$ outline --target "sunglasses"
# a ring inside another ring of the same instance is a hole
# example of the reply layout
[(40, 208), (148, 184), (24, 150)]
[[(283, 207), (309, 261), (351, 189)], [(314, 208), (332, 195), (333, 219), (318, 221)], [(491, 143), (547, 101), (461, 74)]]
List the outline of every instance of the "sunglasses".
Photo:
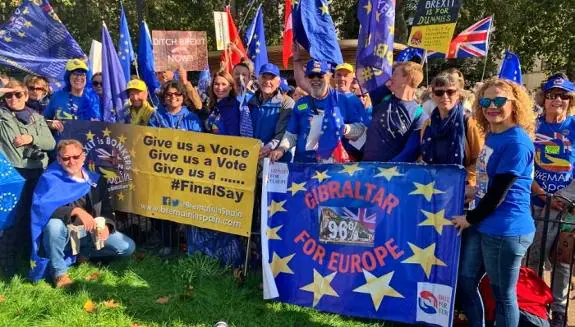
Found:
[(557, 93), (553, 94), (550, 93), (546, 94), (545, 95), (545, 99), (550, 100), (554, 100), (558, 98), (558, 97), (562, 100), (570, 100), (571, 98), (571, 96), (565, 93)]
[(443, 97), (444, 94), (446, 94), (450, 97), (456, 94), (457, 92), (457, 90), (453, 89), (449, 89), (445, 90), (433, 90), (433, 94), (438, 97)]
[(487, 108), (491, 106), (491, 102), (492, 103), (498, 108), (504, 106), (509, 99), (505, 97), (496, 97), (492, 99), (484, 97), (479, 100), (479, 106), (483, 108)]
[(28, 86), (28, 90), (33, 91), (40, 91), (45, 92), (45, 89), (41, 87)]
[(62, 157), (64, 156), (60, 156), (60, 159), (65, 162), (67, 162), (71, 160), (71, 159), (78, 160), (84, 155), (84, 153), (80, 153), (82, 154), (77, 155)]
[(324, 74), (317, 73), (313, 73), (306, 76), (310, 79), (318, 78), (320, 79), (324, 77)]
[(77, 78), (84, 78), (86, 77), (86, 73), (80, 72), (75, 72), (71, 74), (72, 77)]
[(179, 97), (184, 95), (181, 93), (165, 93), (165, 95), (164, 95), (166, 98), (171, 97)]
[(21, 99), (24, 95), (24, 93), (22, 92), (8, 92), (10, 93), (5, 93), (4, 97), (7, 99), (12, 99), (14, 97), (18, 98), (16, 99)]
[(93, 86), (101, 86), (102, 84), (102, 82), (94, 81), (92, 83)]

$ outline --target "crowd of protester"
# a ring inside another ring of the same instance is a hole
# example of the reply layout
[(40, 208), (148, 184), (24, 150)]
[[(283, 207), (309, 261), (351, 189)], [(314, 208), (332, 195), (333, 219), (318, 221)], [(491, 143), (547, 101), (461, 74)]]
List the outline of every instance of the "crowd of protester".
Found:
[[(377, 89), (367, 93), (357, 82), (353, 66), (346, 63), (333, 67), (326, 62), (312, 59), (304, 63), (297, 52), (294, 56), (294, 75), (297, 87), (289, 87), (281, 78), (279, 68), (271, 63), (263, 65), (258, 76), (253, 76), (253, 64), (246, 58), (229, 72), (222, 70), (213, 75), (207, 93), (203, 95), (187, 78), (187, 72), (180, 70), (176, 80), (173, 72), (159, 72), (160, 90), (149, 90), (144, 82), (136, 78), (127, 83), (125, 91), (128, 98), (121, 123), (258, 139), (263, 143), (259, 157), (284, 162), (416, 162), (430, 165), (454, 164), (463, 166), (467, 172), (465, 200), (469, 209), (465, 216), (454, 217), (453, 223), (462, 233), (458, 294), (470, 326), (484, 326), (485, 318), (479, 287), (481, 277), (488, 275), (495, 300), (497, 326), (517, 326), (520, 318), (516, 289), (520, 267), (532, 242), (537, 251), (545, 251), (545, 260), (552, 260), (552, 241), (541, 244), (542, 226), (535, 226), (534, 218), (543, 218), (546, 195), (566, 187), (571, 182), (575, 158), (571, 149), (575, 132), (575, 121), (571, 115), (575, 106), (575, 86), (564, 74), (551, 75), (534, 97), (525, 88), (511, 81), (494, 78), (480, 83), (472, 90), (466, 90), (463, 74), (455, 68), (439, 73), (426, 88), (419, 87), (423, 80), (422, 65), (412, 62), (396, 63), (390, 80)], [(67, 120), (101, 120), (102, 75), (98, 73), (89, 78), (89, 69), (82, 60), (72, 59), (66, 66), (63, 89), (52, 93), (47, 79), (41, 76), (27, 76), (22, 83), (12, 78), (1, 90), (3, 94), (0, 111), (0, 151), (27, 181), (16, 211), (16, 225), (0, 236), (0, 250), (9, 258), (27, 257), (31, 250), (30, 216), (35, 214), (43, 217), (42, 235), (39, 250), (50, 259), (48, 270), (58, 288), (73, 283), (67, 274), (64, 251), (78, 231), (68, 225), (83, 225), (88, 233), (96, 229), (94, 216), (106, 216), (106, 228), (91, 236), (104, 241), (103, 249), (94, 249), (94, 242), (79, 241), (77, 253), (86, 258), (128, 256), (135, 250), (134, 242), (115, 229), (114, 216), (103, 180), (82, 168), (86, 157), (82, 144), (73, 140), (58, 140)], [(238, 236), (192, 227), (188, 241), (190, 248), (218, 258), (223, 264), (238, 268), (243, 264), (245, 247)], [(555, 271), (553, 321), (560, 325), (564, 316), (570, 274), (569, 263), (559, 262)], [(79, 191), (54, 199), (51, 190), (65, 189), (71, 185), (83, 185)], [(560, 200), (552, 200), (551, 219), (565, 208)], [(551, 224), (546, 238), (553, 240), (559, 235), (560, 224)], [(4, 274), (10, 276), (17, 265), (16, 259), (2, 267)], [(52, 213), (34, 209), (49, 202), (55, 207)], [(156, 105), (150, 101), (150, 92), (156, 93), (161, 101)], [(539, 266), (538, 254), (527, 265)], [(257, 203), (253, 226), (258, 225)]]

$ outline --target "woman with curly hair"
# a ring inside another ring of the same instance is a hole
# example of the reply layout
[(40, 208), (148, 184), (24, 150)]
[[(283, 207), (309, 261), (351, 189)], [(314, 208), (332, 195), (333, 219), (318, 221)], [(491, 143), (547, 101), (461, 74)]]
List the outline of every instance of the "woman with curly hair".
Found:
[(485, 271), (489, 277), (496, 303), (496, 326), (518, 327), (519, 317), (516, 289), (521, 262), (533, 239), (535, 229), (530, 208), (530, 193), (534, 170), (534, 148), (532, 139), (535, 127), (532, 101), (524, 88), (510, 81), (495, 78), (488, 81), (479, 89), (475, 103), (475, 117), (480, 128), (486, 136), (485, 145), (480, 154), (477, 165), (477, 180), (475, 202), (465, 216), (454, 217), (453, 224), (461, 231), (468, 228), (465, 241), (462, 245), (461, 267), (466, 267), (460, 272), (459, 283), (464, 310), (469, 320), (469, 326), (484, 326), (483, 307), (478, 289), (479, 282)]

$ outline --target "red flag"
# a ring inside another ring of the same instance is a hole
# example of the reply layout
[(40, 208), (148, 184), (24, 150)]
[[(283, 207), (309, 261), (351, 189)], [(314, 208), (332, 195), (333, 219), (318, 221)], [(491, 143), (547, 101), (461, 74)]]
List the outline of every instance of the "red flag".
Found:
[(285, 0), (285, 10), (284, 27), (282, 45), (282, 56), (284, 68), (288, 69), (288, 64), (289, 58), (293, 55), (292, 51), (293, 39), (292, 16), (292, 5), (291, 0)]
[(231, 73), (233, 66), (241, 62), (242, 57), (246, 57), (246, 52), (242, 42), (241, 37), (233, 20), (230, 10), (229, 6), (226, 6), (226, 11), (228, 19), (228, 27), (229, 37), (230, 43), (234, 44), (237, 50), (231, 50), (226, 54), (227, 50), (225, 50), (220, 57), (222, 61), (228, 57), (226, 61), (227, 65), (226, 70)]

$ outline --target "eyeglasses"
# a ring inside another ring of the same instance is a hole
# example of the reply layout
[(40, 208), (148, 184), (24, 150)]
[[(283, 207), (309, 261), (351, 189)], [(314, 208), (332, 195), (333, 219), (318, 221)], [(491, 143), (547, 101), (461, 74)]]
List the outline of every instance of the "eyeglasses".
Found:
[(433, 94), (438, 97), (443, 97), (444, 94), (446, 94), (450, 97), (456, 94), (457, 92), (457, 90), (455, 89), (449, 89), (445, 90), (433, 90)]
[(9, 93), (5, 93), (4, 96), (7, 99), (12, 99), (14, 97), (18, 98), (16, 99), (21, 99), (24, 95), (24, 93), (22, 92), (7, 92)]
[(321, 79), (324, 77), (324, 74), (317, 73), (313, 73), (306, 76), (310, 79), (318, 78)]
[(28, 90), (33, 91), (38, 91), (45, 92), (46, 90), (44, 88), (40, 87), (28, 86)]
[(492, 99), (484, 97), (479, 100), (479, 106), (483, 108), (487, 108), (491, 106), (491, 102), (492, 103), (497, 107), (503, 107), (509, 99), (505, 97), (496, 97)]
[(165, 93), (165, 95), (164, 95), (166, 98), (171, 97), (179, 97), (184, 95), (181, 93)]
[(554, 100), (558, 98), (558, 97), (562, 100), (570, 100), (571, 98), (571, 96), (565, 93), (557, 93), (553, 94), (551, 93), (547, 93), (549, 94), (545, 94), (545, 99), (550, 100)]
[(71, 74), (71, 77), (78, 78), (86, 78), (86, 73), (80, 72), (75, 72)]
[(60, 156), (60, 159), (65, 162), (67, 162), (71, 160), (71, 159), (78, 160), (85, 154), (83, 153), (82, 153), (78, 155), (69, 156), (63, 157), (65, 156)]
[(92, 81), (92, 85), (95, 86), (102, 86), (102, 82), (96, 81)]

